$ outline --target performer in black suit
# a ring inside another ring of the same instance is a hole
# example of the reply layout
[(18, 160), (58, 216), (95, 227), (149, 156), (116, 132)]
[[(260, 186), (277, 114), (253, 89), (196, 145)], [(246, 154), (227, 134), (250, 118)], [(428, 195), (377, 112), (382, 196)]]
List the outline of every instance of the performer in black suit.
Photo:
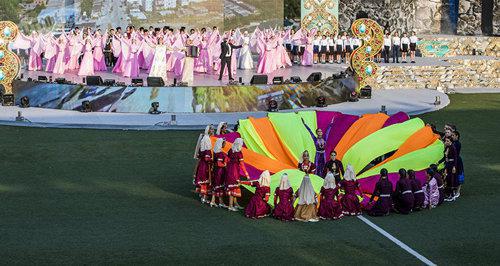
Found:
[(227, 65), (228, 74), (229, 76), (229, 80), (235, 80), (232, 78), (231, 63), (231, 58), (234, 52), (233, 50), (235, 49), (239, 49), (242, 47), (241, 45), (237, 46), (232, 44), (228, 42), (228, 38), (224, 37), (223, 41), (221, 44), (221, 55), (220, 53), (221, 64), (219, 78), (218, 80), (221, 81), (222, 79), (224, 69)]

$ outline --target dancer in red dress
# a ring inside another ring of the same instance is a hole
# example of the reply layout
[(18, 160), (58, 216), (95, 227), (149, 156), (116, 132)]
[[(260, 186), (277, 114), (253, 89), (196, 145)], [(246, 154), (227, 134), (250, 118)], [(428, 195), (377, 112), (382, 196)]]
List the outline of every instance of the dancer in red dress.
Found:
[(338, 200), (338, 188), (335, 182), (334, 174), (330, 172), (326, 176), (322, 187), (320, 193), (320, 203), (318, 211), (318, 216), (322, 219), (335, 219), (333, 220), (339, 219), (343, 217), (342, 209), (341, 205)]
[[(228, 207), (224, 204), (223, 197), (225, 193), (224, 184), (226, 176), (226, 166), (229, 161), (229, 157), (227, 155), (223, 150), (224, 146), (225, 146), (226, 142), (223, 138), (218, 138), (215, 143), (213, 151), (214, 153), (214, 168), (213, 177), (211, 181), (212, 194), (212, 198), (210, 204), (211, 207), (216, 206), (224, 208)], [(220, 199), (219, 200), (219, 205), (216, 204), (216, 198)]]
[(303, 152), (302, 156), (302, 160), (298, 165), (298, 169), (306, 173), (307, 174), (314, 174), (316, 170), (316, 165), (312, 162), (310, 160), (309, 154), (307, 150)]
[(356, 181), (355, 173), (353, 167), (349, 164), (346, 169), (344, 177), (340, 184), (343, 189), (345, 193), (341, 199), (341, 202), (344, 215), (361, 215), (361, 206), (357, 195), (361, 193), (357, 179)]
[(421, 182), (417, 179), (415, 177), (415, 173), (413, 170), (409, 169), (407, 172), (411, 185), (411, 189), (414, 196), (414, 206), (413, 211), (417, 211), (422, 209), (425, 199), (424, 191), (422, 190), (422, 186)]
[(204, 135), (200, 142), (200, 146), (197, 158), (199, 159), (196, 171), (194, 178), (194, 183), (196, 187), (196, 191), (200, 194), (201, 200), (202, 204), (203, 203), (207, 202), (207, 198), (209, 187), (210, 177), (211, 173), (212, 155), (212, 146), (210, 138), (208, 135)]
[(293, 193), (293, 189), (290, 184), (287, 173), (284, 173), (281, 178), (280, 182), (280, 186), (276, 188), (274, 196), (274, 204), (273, 217), (282, 221), (292, 221), (294, 218), (294, 209), (293, 204), (294, 198)]
[(373, 216), (382, 216), (389, 215), (390, 211), (391, 211), (393, 202), (392, 201), (391, 195), (393, 191), (393, 187), (392, 183), (388, 180), (388, 173), (387, 169), (383, 168), (380, 172), (380, 178), (376, 185), (372, 195), (370, 199), (371, 204), (376, 196), (378, 199), (373, 207), (368, 211), (368, 215)]
[(395, 192), (393, 196), (395, 205), (395, 210), (402, 214), (408, 214), (412, 211), (414, 204), (414, 198), (413, 193), (411, 189), (411, 183), (408, 177), (407, 173), (405, 169), (400, 169), (399, 172), (400, 178), (396, 184)]
[(234, 142), (232, 148), (228, 153), (229, 161), (227, 167), (227, 172), (225, 186), (226, 192), (229, 197), (229, 205), (228, 210), (232, 211), (236, 211), (239, 209), (244, 209), (237, 203), (237, 198), (241, 197), (240, 182), (240, 178), (243, 177), (249, 178), (249, 175), (246, 169), (244, 164), (243, 155), (241, 151), (243, 146), (243, 139), (237, 138)]
[(271, 208), (267, 202), (269, 200), (270, 190), (270, 174), (268, 170), (265, 170), (260, 176), (259, 181), (243, 181), (240, 183), (251, 185), (255, 187), (256, 189), (254, 194), (250, 200), (244, 211), (247, 218), (251, 218), (255, 219), (262, 218), (268, 216), (271, 212)]

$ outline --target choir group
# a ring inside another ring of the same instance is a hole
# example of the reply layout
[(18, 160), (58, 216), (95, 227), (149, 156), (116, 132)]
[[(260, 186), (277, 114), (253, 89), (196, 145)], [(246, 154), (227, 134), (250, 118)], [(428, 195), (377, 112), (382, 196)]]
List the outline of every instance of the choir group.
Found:
[[(193, 182), (202, 202), (214, 207), (226, 208), (230, 211), (237, 211), (242, 208), (246, 217), (255, 219), (270, 216), (283, 221), (305, 221), (314, 222), (320, 219), (339, 219), (346, 215), (350, 216), (361, 215), (363, 211), (372, 216), (384, 216), (393, 213), (407, 214), (424, 209), (432, 209), (446, 201), (455, 201), (460, 195), (460, 188), (464, 180), (463, 164), (460, 155), (461, 146), (459, 133), (453, 125), (445, 125), (445, 132), (437, 132), (433, 126), (434, 132), (440, 134), (445, 146), (443, 159), (426, 169), (426, 182), (422, 184), (415, 176), (415, 170), (399, 169), (399, 179), (394, 186), (388, 178), (389, 174), (386, 168), (380, 170), (380, 177), (368, 201), (364, 200), (354, 169), (350, 164), (344, 169), (342, 162), (336, 159), (336, 152), (332, 151), (327, 162), (323, 152), (317, 153), (317, 158), (321, 157), (319, 165), (310, 161), (308, 152), (304, 151), (298, 169), (305, 173), (299, 188), (294, 192), (286, 173), (281, 174), (280, 185), (271, 192), (270, 183), (271, 176), (268, 170), (261, 172), (259, 180), (251, 180), (245, 166), (242, 150), (244, 144), (241, 138), (236, 139), (227, 154), (223, 151), (226, 143), (223, 135), (229, 133), (226, 123), (221, 123), (215, 132), (211, 125), (207, 126), (205, 133), (201, 135), (196, 150), (197, 163)], [(253, 186), (256, 190), (244, 209), (237, 200), (242, 196), (241, 185)], [(325, 179), (319, 191), (315, 190), (310, 179), (311, 174), (318, 175)], [(268, 203), (271, 193), (274, 193), (274, 209)], [(315, 143), (323, 143), (322, 134), (318, 134)], [(213, 150), (211, 138), (216, 138)], [(228, 205), (224, 204), (226, 195), (228, 199)]]
[[(322, 35), (315, 30), (300, 29), (296, 31), (292, 29), (281, 30), (277, 29), (255, 29), (254, 33), (242, 32), (238, 29), (220, 33), (217, 27), (197, 29), (192, 29), (188, 32), (183, 28), (176, 30), (168, 27), (158, 28), (137, 28), (129, 25), (123, 33), (121, 28), (110, 29), (103, 34), (100, 29), (93, 30), (89, 28), (81, 30), (77, 27), (69, 32), (63, 31), (57, 38), (54, 33), (41, 34), (35, 31), (28, 36), (21, 34), (13, 44), (13, 48), (28, 50), (27, 70), (32, 71), (44, 71), (57, 74), (63, 74), (69, 71), (76, 71), (81, 76), (93, 75), (98, 71), (107, 71), (109, 66), (113, 72), (129, 78), (138, 77), (142, 69), (153, 77), (160, 77), (167, 81), (167, 72), (172, 72), (183, 81), (191, 81), (194, 73), (217, 74), (221, 67), (221, 47), (227, 43), (239, 48), (234, 52), (228, 47), (226, 56), (231, 58), (229, 66), (233, 75), (236, 74), (236, 69), (254, 69), (253, 54), (258, 54), (256, 73), (268, 74), (280, 68), (290, 67), (294, 64), (310, 66), (316, 63), (349, 62), (350, 53), (362, 44), (362, 40), (348, 36), (346, 32), (340, 34)], [(414, 34), (409, 38), (404, 35), (400, 39), (396, 33), (392, 39), (388, 33), (384, 42), (384, 52), (387, 57), (390, 49), (393, 51), (393, 56), (397, 62), (399, 57), (398, 51), (402, 51), (403, 62), (406, 62), (406, 52), (411, 51), (412, 63), (414, 60), (417, 38)], [(191, 47), (197, 47), (197, 53), (193, 58), (185, 52)], [(378, 54), (374, 60), (381, 59)]]

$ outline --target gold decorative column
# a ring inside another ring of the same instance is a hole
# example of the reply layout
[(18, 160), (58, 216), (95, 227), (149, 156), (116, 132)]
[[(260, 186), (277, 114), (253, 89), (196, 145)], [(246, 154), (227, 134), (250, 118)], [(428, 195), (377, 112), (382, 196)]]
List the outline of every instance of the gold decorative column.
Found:
[(362, 45), (352, 52), (350, 60), (350, 67), (354, 70), (356, 78), (357, 86), (356, 90), (358, 91), (368, 85), (373, 86), (373, 80), (377, 72), (378, 68), (377, 64), (372, 61), (373, 57), (381, 51), (383, 44), (383, 40), (384, 36), (382, 27), (378, 23), (373, 20), (365, 18), (358, 19), (352, 24), (351, 29), (354, 36), (362, 40)]
[(3, 85), (4, 91), (4, 99), (10, 97), (13, 102), (12, 84), (13, 80), (18, 76), (20, 69), (20, 62), (19, 58), (15, 53), (8, 49), (9, 43), (15, 40), (18, 34), (18, 28), (16, 24), (10, 21), (0, 21), (0, 85)]

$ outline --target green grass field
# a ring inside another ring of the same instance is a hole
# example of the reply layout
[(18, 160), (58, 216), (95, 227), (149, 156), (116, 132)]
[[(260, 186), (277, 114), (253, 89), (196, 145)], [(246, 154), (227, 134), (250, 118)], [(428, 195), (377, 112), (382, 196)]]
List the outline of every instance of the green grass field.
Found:
[[(422, 263), (355, 217), (316, 223), (283, 223), (273, 219), (251, 220), (243, 217), (242, 213), (234, 213), (201, 205), (192, 191), (193, 148), (199, 132), (159, 131), (154, 132), (0, 127), (1, 142), (0, 147), (0, 264), (110, 264), (159, 264), (169, 263), (192, 264), (361, 264), (420, 264)], [(423, 211), (406, 216), (398, 215), (368, 219), (437, 264), (500, 264), (500, 246), (497, 242), (500, 234), (500, 191), (500, 157), (499, 153), (500, 111), (500, 94), (481, 94), (477, 95), (451, 95), (452, 104), (444, 110), (420, 116), (426, 121), (437, 124), (440, 129), (446, 121), (457, 125), (462, 135), (462, 151), (466, 172), (466, 183), (457, 202), (443, 205), (431, 211)]]

